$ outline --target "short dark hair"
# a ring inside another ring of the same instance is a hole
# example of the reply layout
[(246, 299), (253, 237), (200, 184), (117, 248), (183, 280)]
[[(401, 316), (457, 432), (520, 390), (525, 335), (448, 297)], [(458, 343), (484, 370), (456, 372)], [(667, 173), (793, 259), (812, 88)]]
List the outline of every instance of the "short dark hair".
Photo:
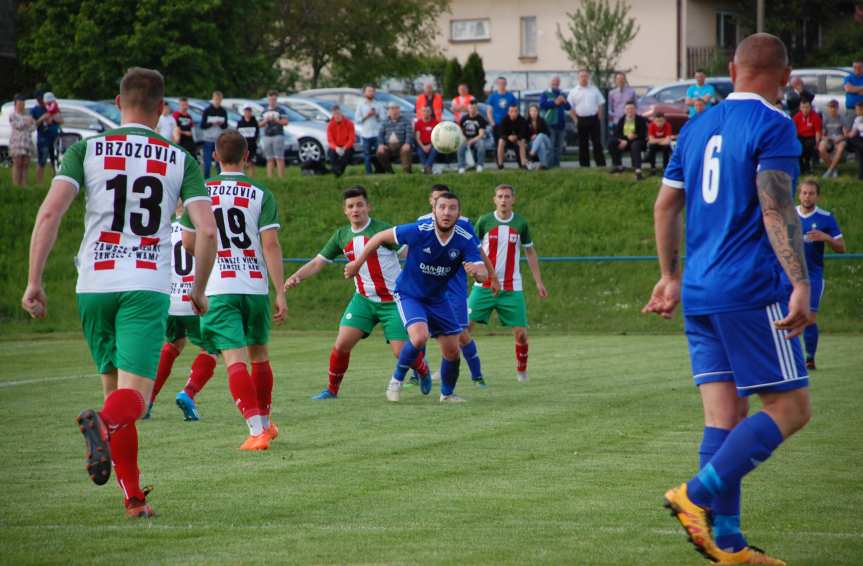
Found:
[(218, 136), (216, 144), (216, 151), (219, 155), (219, 161), (228, 164), (241, 164), (248, 149), (247, 141), (236, 129), (228, 129)]
[(165, 94), (165, 83), (162, 74), (158, 71), (140, 67), (131, 67), (122, 78), (120, 84), (120, 96), (123, 106), (134, 108), (150, 114), (158, 113)]
[(506, 77), (505, 77), (501, 75), (497, 77), (496, 77), (495, 81), (500, 80), (507, 81)]
[(514, 108), (519, 109), (519, 105), (517, 104), (511, 104), (508, 106), (508, 110)]
[(267, 96), (278, 96), (278, 91), (273, 89), (272, 89), (267, 92)]
[(178, 101), (183, 102), (188, 102), (188, 98), (184, 96), (178, 98)]
[(212, 93), (212, 94), (213, 97), (218, 96), (223, 97), (223, 95), (222, 91), (216, 90)]
[(341, 110), (341, 109), (340, 105), (336, 104), (335, 104), (331, 107), (331, 111)]
[(495, 187), (495, 193), (499, 190), (509, 190), (514, 196), (516, 192), (514, 187), (510, 184), (506, 183), (501, 183)]
[(655, 112), (654, 116), (655, 120), (657, 118), (665, 118), (665, 114), (663, 112), (659, 111), (657, 111), (658, 112)]
[(799, 186), (801, 187), (805, 185), (810, 185), (814, 187), (817, 195), (820, 195), (820, 183), (813, 177), (807, 177), (800, 182)]
[(439, 199), (443, 199), (454, 200), (458, 202), (460, 208), (460, 199), (454, 192), (448, 191), (440, 195), (435, 199), (435, 205)]
[(472, 98), (468, 104), (471, 106), (478, 105), (478, 101), (476, 98)]
[(360, 197), (368, 202), (368, 197), (367, 190), (363, 186), (359, 185), (355, 185), (345, 189), (342, 194), (343, 201), (352, 198)]
[(636, 102), (634, 100), (630, 99), (625, 102), (625, 106), (632, 105), (632, 106), (636, 106)]
[(452, 192), (449, 186), (445, 184), (441, 183), (437, 183), (439, 184), (434, 184), (431, 188), (431, 192), (432, 194), (438, 192), (448, 192), (446, 193)]
[(703, 68), (699, 68), (695, 70), (694, 74), (698, 74), (699, 73), (707, 75), (704, 69)]

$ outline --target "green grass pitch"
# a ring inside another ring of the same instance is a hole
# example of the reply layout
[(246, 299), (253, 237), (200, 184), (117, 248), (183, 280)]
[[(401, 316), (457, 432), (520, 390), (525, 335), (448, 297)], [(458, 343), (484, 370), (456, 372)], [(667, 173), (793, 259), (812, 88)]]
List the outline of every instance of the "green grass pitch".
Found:
[[(84, 474), (81, 438), (73, 419), (81, 409), (100, 405), (100, 387), (80, 334), (34, 339), (17, 338), (0, 341), (0, 563), (170, 564), (499, 564), (656, 565), (704, 563), (660, 504), (663, 491), (694, 473), (701, 430), (700, 403), (691, 382), (683, 336), (552, 335), (532, 337), (529, 383), (515, 382), (512, 338), (482, 335), (477, 340), (491, 387), (483, 392), (472, 387), (463, 368), (458, 392), (470, 401), (462, 406), (443, 405), (411, 388), (398, 405), (385, 402), (384, 388), (394, 360), (378, 333), (357, 348), (339, 400), (325, 403), (308, 400), (323, 387), (332, 333), (279, 333), (271, 344), (275, 372), (274, 415), (283, 433), (269, 452), (249, 454), (237, 450), (247, 431), (228, 394), (223, 367), (199, 396), (203, 421), (184, 423), (173, 401), (193, 355), (190, 348), (178, 361), (150, 421), (140, 422), (142, 481), (156, 485), (151, 500), (160, 517), (145, 522), (125, 520), (116, 483), (96, 488)], [(863, 547), (863, 455), (861, 449), (863, 382), (860, 336), (824, 336), (812, 388), (814, 417), (810, 425), (744, 481), (743, 524), (751, 542), (794, 564), (860, 564)]]

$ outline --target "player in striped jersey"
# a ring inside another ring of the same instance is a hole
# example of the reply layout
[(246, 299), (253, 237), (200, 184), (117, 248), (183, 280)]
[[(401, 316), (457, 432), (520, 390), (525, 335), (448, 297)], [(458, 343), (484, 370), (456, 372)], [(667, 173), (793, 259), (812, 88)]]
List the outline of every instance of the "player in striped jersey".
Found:
[[(464, 268), (460, 267), (457, 274), (448, 281), (448, 290), (449, 300), (455, 311), (463, 330), (459, 337), (459, 345), (462, 355), (468, 364), (471, 375), (472, 382), (481, 388), (486, 388), (487, 384), (482, 372), (481, 362), (475, 341), (470, 332), (468, 310), (468, 278)], [(487, 281), (492, 293), (495, 297), (500, 289), (500, 284), (494, 272), (494, 267), (480, 247), (480, 253), (489, 275)], [(451, 190), (446, 184), (435, 184), (432, 188), (429, 198), (429, 203), (433, 208), (436, 198)], [(459, 225), (468, 228), (473, 232), (473, 226), (468, 218), (461, 216), (458, 221)], [(418, 218), (418, 221), (434, 222), (433, 214), (431, 212)], [(439, 379), (439, 372), (436, 372), (434, 379)]]
[(527, 381), (528, 343), (526, 306), (520, 270), (521, 247), (525, 248), (526, 257), (540, 298), (545, 299), (548, 294), (541, 277), (538, 257), (530, 233), (528, 223), (523, 217), (513, 211), (515, 200), (515, 190), (511, 185), (501, 184), (496, 187), (494, 199), (495, 211), (482, 216), (476, 224), (476, 232), (500, 282), (500, 293), (495, 293), (488, 280), (481, 284), (477, 283), (471, 293), (469, 301), (470, 323), (488, 323), (493, 309), (497, 311), (501, 324), (514, 329), (517, 381)]
[[(394, 301), (395, 282), (401, 271), (398, 256), (398, 245), (388, 245), (378, 249), (354, 277), (356, 292), (345, 310), (340, 323), (338, 334), (330, 355), (328, 386), (312, 399), (318, 400), (335, 399), (338, 395), (341, 383), (349, 365), (351, 351), (362, 339), (367, 338), (378, 323), (382, 324), (385, 337), (397, 358), (408, 338)], [(304, 265), (286, 280), (285, 289), (294, 288), (303, 281), (317, 274), (340, 255), (344, 255), (348, 261), (352, 261), (361, 254), (366, 244), (376, 233), (393, 228), (390, 224), (369, 217), (371, 208), (365, 188), (361, 186), (353, 186), (343, 192), (344, 212), (350, 224), (339, 228), (331, 237), (317, 256)], [(423, 395), (431, 391), (431, 379), (423, 356), (419, 356), (412, 366), (420, 375), (420, 384)]]
[[(246, 139), (237, 130), (226, 130), (217, 139), (215, 155), (222, 173), (206, 181), (218, 229), (217, 261), (206, 289), (211, 308), (201, 319), (201, 332), (205, 348), (211, 352), (220, 352), (227, 368), (229, 388), (235, 403), (249, 426), (249, 435), (240, 450), (266, 450), (278, 435), (278, 428), (270, 418), (273, 383), (273, 376), (267, 348), (271, 314), (267, 276), (275, 288), (276, 309), (271, 318), (279, 325), (286, 319), (287, 311), (284, 289), (282, 250), (276, 233), (280, 227), (275, 199), (267, 188), (245, 176), (243, 172), (248, 153)], [(195, 240), (195, 233), (185, 214), (181, 220), (184, 246), (189, 249)], [(251, 374), (247, 365), (251, 360)]]
[(36, 218), (31, 240), (28, 284), (21, 304), (35, 319), (46, 316), (47, 299), (42, 285), (43, 271), (63, 217), (79, 191), (85, 194), (85, 233), (76, 260), (78, 275), (76, 294), (85, 337), (101, 377), (105, 400), (101, 411), (85, 410), (77, 418), (87, 446), (86, 465), (91, 478), (98, 486), (108, 482), (112, 463), (123, 494), (128, 517), (150, 517), (154, 514), (139, 483), (137, 419), (145, 413), (159, 359), (160, 339), (164, 335), (170, 299), (170, 220), (178, 199), (182, 199), (190, 219), (200, 232), (195, 251), (198, 260), (189, 299), (198, 314), (208, 310), (204, 290), (215, 255), (215, 223), (197, 162), (185, 151), (154, 132), (164, 105), (164, 79), (158, 71), (132, 67), (120, 81), (120, 94), (114, 99), (121, 113), (121, 127), (78, 142), (69, 149)]
[(149, 419), (157, 397), (171, 373), (175, 361), (182, 352), (188, 340), (201, 349), (193, 362), (186, 386), (175, 397), (176, 404), (181, 410), (186, 421), (196, 421), (200, 418), (194, 398), (212, 377), (217, 361), (216, 355), (208, 353), (204, 347), (200, 331), (200, 320), (192, 307), (189, 293), (194, 281), (194, 257), (182, 247), (182, 229), (180, 222), (183, 212), (183, 205), (179, 203), (176, 210), (171, 235), (171, 300), (166, 330), (166, 341), (162, 349), (153, 390), (144, 419)]

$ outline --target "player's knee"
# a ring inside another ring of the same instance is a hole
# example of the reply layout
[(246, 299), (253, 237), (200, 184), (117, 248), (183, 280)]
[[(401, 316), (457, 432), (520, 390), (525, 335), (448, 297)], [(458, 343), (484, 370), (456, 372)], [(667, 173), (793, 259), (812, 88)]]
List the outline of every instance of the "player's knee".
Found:
[(460, 346), (465, 346), (473, 340), (471, 335), (468, 330), (464, 330), (459, 336), (459, 342)]
[(808, 389), (803, 388), (784, 393), (762, 397), (765, 411), (775, 420), (782, 431), (784, 437), (788, 437), (803, 428), (811, 420), (811, 404)]
[(458, 348), (448, 347), (444, 347), (446, 348), (442, 348), (442, 357), (451, 362), (458, 361), (459, 357), (459, 352)]
[(524, 345), (528, 344), (528, 337), (526, 329), (519, 327), (514, 330), (515, 341), (520, 344)]
[(410, 332), (410, 340), (413, 346), (417, 348), (421, 348), (428, 342), (429, 338), (429, 332), (425, 329), (417, 329)]
[(178, 351), (182, 352), (188, 340), (184, 337), (176, 339), (172, 343), (172, 344)]

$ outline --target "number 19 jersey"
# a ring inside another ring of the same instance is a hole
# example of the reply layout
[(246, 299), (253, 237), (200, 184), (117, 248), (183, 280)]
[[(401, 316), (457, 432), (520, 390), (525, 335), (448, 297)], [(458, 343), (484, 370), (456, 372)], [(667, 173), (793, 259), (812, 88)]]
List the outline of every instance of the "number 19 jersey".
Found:
[(686, 315), (703, 315), (764, 307), (782, 298), (778, 263), (764, 227), (756, 184), (758, 170), (775, 170), (787, 172), (792, 177), (792, 194), (798, 170), (798, 160), (801, 150), (793, 122), (782, 112), (755, 93), (734, 92), (725, 101), (685, 124), (663, 180), (666, 186), (685, 190), (686, 261), (683, 279), (682, 301)]
[[(234, 294), (268, 295), (268, 275), (260, 235), (264, 231), (280, 228), (275, 198), (269, 190), (241, 173), (223, 173), (206, 181), (206, 187), (209, 193), (217, 227), (217, 257), (205, 292), (207, 296)], [(185, 230), (195, 230), (186, 211), (180, 221)]]
[(179, 197), (186, 203), (201, 199), (208, 199), (197, 163), (182, 149), (166, 140), (149, 128), (139, 124), (126, 124), (120, 128), (77, 142), (65, 153), (60, 171), (55, 178), (71, 183), (79, 192), (83, 187), (85, 196), (85, 232), (76, 260), (78, 279), (76, 289), (77, 293), (101, 293), (140, 290), (170, 294), (171, 248), (171, 219)]

